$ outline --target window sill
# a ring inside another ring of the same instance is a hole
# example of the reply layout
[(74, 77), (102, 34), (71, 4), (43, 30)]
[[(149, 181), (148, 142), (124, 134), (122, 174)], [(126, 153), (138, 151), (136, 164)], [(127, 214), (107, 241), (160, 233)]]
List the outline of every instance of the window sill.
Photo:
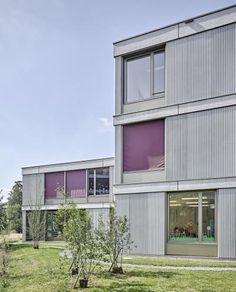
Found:
[(180, 245), (178, 244), (194, 245), (217, 245), (217, 242), (215, 241), (210, 241), (212, 242), (208, 241), (209, 242), (203, 241), (197, 241), (199, 240), (193, 241), (178, 240), (174, 240), (172, 241), (170, 240), (166, 243), (171, 244), (175, 244), (173, 245), (177, 244)]
[(122, 108), (120, 113), (118, 114), (128, 114), (140, 112), (140, 113), (145, 111), (164, 107), (165, 105), (165, 98), (164, 96), (160, 97), (162, 96), (158, 97), (152, 97), (148, 99), (143, 100), (134, 102), (132, 103), (124, 103)]
[(143, 170), (139, 170), (127, 171), (123, 171), (124, 174), (134, 174), (138, 173), (137, 174), (152, 172), (161, 171), (165, 171), (165, 167), (160, 168), (151, 169)]
[(164, 93), (156, 94), (150, 97), (151, 98), (146, 98), (142, 100), (140, 100), (129, 102), (125, 102), (123, 103), (125, 107), (125, 105), (130, 105), (142, 103), (147, 101), (165, 98), (165, 91)]
[(88, 197), (109, 197), (110, 194), (102, 194), (100, 195), (88, 195)]

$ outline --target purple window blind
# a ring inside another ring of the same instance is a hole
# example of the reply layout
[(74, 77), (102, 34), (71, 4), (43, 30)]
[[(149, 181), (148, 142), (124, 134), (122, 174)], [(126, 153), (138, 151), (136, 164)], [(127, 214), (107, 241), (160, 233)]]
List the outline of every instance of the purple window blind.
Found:
[(79, 170), (75, 171), (70, 171), (66, 173), (66, 192), (70, 194), (71, 197), (78, 198), (86, 197), (86, 171), (84, 170)]
[(46, 188), (45, 192), (46, 198), (53, 198), (58, 197), (59, 194), (57, 190), (58, 187), (63, 187), (64, 185), (64, 172), (57, 172), (55, 173), (46, 173), (45, 176), (45, 188)]
[(162, 119), (148, 122), (144, 122), (135, 124), (127, 125), (123, 127), (123, 170), (126, 171), (147, 170), (150, 169), (160, 168), (164, 167), (164, 120)]

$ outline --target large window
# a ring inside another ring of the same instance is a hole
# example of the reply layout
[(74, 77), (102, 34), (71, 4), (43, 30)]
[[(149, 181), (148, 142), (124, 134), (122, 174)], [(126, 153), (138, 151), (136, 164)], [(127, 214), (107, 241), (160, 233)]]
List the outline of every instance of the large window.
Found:
[(77, 170), (73, 171), (70, 171), (66, 172), (66, 193), (70, 195), (70, 197), (75, 198), (79, 198), (86, 197), (86, 170)]
[(91, 195), (105, 195), (109, 194), (109, 168), (98, 168), (96, 169), (89, 169), (88, 172), (88, 183), (89, 185), (88, 190), (88, 194)]
[(174, 240), (183, 241), (215, 241), (215, 191), (209, 191), (207, 192), (199, 192), (173, 193), (169, 194), (169, 240), (174, 241)]
[(126, 60), (125, 76), (125, 102), (129, 103), (141, 101), (151, 98), (155, 97), (162, 96), (165, 90), (165, 53), (162, 49), (161, 51), (154, 52), (143, 55), (143, 56), (131, 58)]
[(62, 228), (59, 227), (61, 226), (58, 226), (56, 218), (56, 211), (47, 211), (46, 216), (46, 224), (45, 229), (46, 235), (45, 233), (46, 240), (62, 240)]
[(61, 198), (62, 194), (64, 190), (68, 197), (75, 198), (86, 198), (87, 194), (92, 195), (105, 195), (109, 194), (109, 167), (104, 167), (106, 168), (89, 169), (86, 171), (85, 169), (81, 170), (63, 171), (62, 172), (48, 173), (45, 174), (45, 199)]
[(147, 170), (160, 168), (164, 168), (164, 119), (159, 120), (151, 121), (134, 124), (126, 125), (123, 128), (123, 171), (130, 171)]
[(60, 196), (60, 188), (63, 188), (64, 186), (64, 172), (56, 172), (54, 173), (46, 173), (45, 176), (45, 195), (46, 199), (55, 198)]

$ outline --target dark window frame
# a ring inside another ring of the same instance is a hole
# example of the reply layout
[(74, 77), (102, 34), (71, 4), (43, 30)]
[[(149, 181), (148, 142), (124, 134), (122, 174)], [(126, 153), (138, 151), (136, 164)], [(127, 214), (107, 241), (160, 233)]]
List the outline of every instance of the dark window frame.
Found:
[[(157, 171), (161, 171), (165, 170), (166, 166), (165, 160), (166, 144), (165, 138), (166, 138), (165, 130), (166, 120), (165, 118), (159, 118), (161, 119), (156, 119), (148, 121), (143, 121), (135, 123), (127, 124), (128, 125), (123, 125), (122, 136), (122, 169), (123, 173), (131, 173), (144, 172)], [(151, 168), (144, 169), (140, 169), (126, 170), (124, 168), (125, 149), (125, 139), (124, 135), (125, 127), (135, 125), (149, 124), (154, 122), (163, 122), (163, 159), (164, 161), (163, 166), (159, 166)]]
[[(87, 169), (87, 196), (108, 196), (110, 193), (110, 168), (108, 167), (96, 167), (98, 168)], [(107, 169), (108, 171), (109, 188), (108, 193), (102, 194), (97, 194), (97, 176), (96, 171), (102, 169)], [(93, 194), (90, 194), (89, 191), (89, 171), (93, 171)]]
[[(217, 194), (216, 190), (199, 190), (195, 191), (191, 191), (173, 192), (168, 192), (167, 197), (167, 216), (168, 220), (167, 229), (167, 242), (170, 243), (174, 243), (189, 244), (196, 243), (206, 244), (217, 243), (218, 239), (218, 233), (217, 224), (218, 220), (217, 207), (218, 202), (217, 201)], [(170, 196), (176, 194), (180, 194), (184, 196), (185, 196), (191, 193), (196, 193), (197, 195), (198, 201), (197, 199), (198, 205), (198, 222), (197, 239), (196, 241), (192, 241), (186, 242), (181, 240), (177, 241), (176, 242), (170, 239)], [(206, 196), (211, 193), (214, 194), (214, 240), (208, 241), (204, 240), (203, 235), (203, 209), (204, 205), (203, 200), (203, 196)]]
[[(155, 50), (150, 51), (141, 53), (136, 55), (134, 55), (124, 58), (123, 73), (123, 104), (129, 104), (141, 102), (153, 99), (164, 97), (165, 93), (165, 78), (166, 58), (166, 52), (165, 47), (162, 47)], [(129, 101), (128, 102), (127, 89), (127, 64), (129, 61), (136, 60), (142, 58), (150, 56), (150, 85), (149, 83), (150, 90), (150, 97), (144, 98), (143, 100)], [(155, 87), (154, 84), (154, 56), (159, 53), (163, 53), (164, 51), (164, 91), (159, 92), (155, 93), (154, 90)]]

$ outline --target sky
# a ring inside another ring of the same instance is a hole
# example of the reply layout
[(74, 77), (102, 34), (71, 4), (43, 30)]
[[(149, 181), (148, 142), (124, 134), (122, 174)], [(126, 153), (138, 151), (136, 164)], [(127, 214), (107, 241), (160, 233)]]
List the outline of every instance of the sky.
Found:
[(114, 130), (112, 124), (112, 117), (114, 113), (114, 73), (113, 42), (231, 5), (236, 1), (216, 0), (180, 0), (176, 1), (142, 0), (0, 0), (0, 191), (2, 188), (5, 200), (16, 179), (21, 181), (21, 167), (81, 160), (114, 156)]

